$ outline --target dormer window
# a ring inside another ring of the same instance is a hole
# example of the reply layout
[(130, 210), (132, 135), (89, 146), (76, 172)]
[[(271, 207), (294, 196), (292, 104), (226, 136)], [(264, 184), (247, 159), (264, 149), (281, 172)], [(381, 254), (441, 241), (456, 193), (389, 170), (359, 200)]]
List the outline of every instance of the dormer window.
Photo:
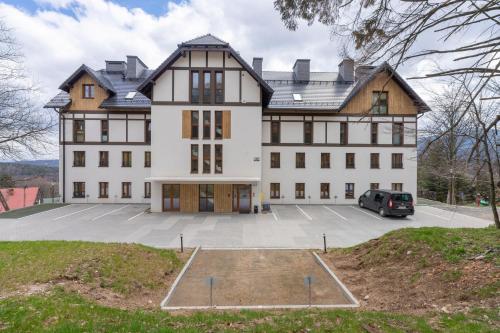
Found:
[(125, 97), (125, 99), (131, 100), (135, 97), (136, 93), (135, 91), (131, 91), (130, 93), (129, 91)]
[(373, 91), (372, 96), (372, 108), (371, 113), (374, 114), (388, 114), (388, 94), (387, 92), (379, 91)]
[(301, 94), (297, 93), (295, 93), (294, 92), (293, 97), (294, 102), (301, 102), (303, 101), (302, 98)]
[(88, 99), (93, 99), (95, 96), (94, 84), (83, 84), (83, 98)]

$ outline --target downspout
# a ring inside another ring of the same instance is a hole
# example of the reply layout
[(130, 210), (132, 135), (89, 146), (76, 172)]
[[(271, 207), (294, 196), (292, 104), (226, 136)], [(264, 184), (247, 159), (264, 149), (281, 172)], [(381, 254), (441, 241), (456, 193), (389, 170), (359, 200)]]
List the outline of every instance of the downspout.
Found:
[[(65, 172), (65, 164), (66, 166), (65, 159), (65, 121), (63, 121), (62, 124), (62, 176), (62, 203), (66, 203), (65, 196), (65, 179), (66, 181)], [(54, 108), (54, 109), (59, 115), (59, 129), (61, 132), (61, 119), (63, 119), (62, 114), (62, 110), (60, 111), (56, 111), (58, 110)], [(59, 138), (61, 138), (61, 136), (59, 133)]]

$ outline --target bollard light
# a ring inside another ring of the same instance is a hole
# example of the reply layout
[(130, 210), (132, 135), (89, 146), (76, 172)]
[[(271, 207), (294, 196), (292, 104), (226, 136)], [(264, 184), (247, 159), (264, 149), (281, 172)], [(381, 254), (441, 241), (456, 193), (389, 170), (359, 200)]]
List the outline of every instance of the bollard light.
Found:
[(182, 253), (183, 251), (183, 235), (181, 232), (180, 237), (181, 251)]
[(327, 234), (323, 233), (324, 253), (327, 253), (326, 236), (326, 235)]

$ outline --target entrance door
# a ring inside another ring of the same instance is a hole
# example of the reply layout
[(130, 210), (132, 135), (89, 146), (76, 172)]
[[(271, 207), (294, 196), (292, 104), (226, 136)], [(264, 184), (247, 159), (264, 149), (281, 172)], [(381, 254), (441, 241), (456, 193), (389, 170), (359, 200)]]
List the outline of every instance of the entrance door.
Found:
[(243, 213), (249, 213), (251, 210), (251, 185), (233, 185), (233, 211)]
[(180, 184), (163, 184), (162, 189), (162, 198), (163, 211), (180, 211)]

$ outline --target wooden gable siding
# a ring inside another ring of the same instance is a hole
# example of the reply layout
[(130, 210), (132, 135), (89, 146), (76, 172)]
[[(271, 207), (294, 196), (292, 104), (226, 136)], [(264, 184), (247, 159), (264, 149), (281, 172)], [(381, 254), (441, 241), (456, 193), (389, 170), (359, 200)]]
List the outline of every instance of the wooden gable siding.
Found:
[(364, 114), (370, 112), (372, 104), (372, 93), (375, 91), (388, 91), (388, 114), (399, 114), (417, 115), (417, 108), (410, 97), (400, 86), (395, 80), (391, 79), (388, 83), (389, 74), (385, 73), (380, 73), (360, 91), (352, 99), (339, 113), (354, 114)]
[[(104, 99), (108, 98), (108, 94), (106, 90), (98, 85), (98, 84), (91, 76), (87, 74), (83, 74), (73, 85), (70, 90), (69, 95), (70, 93), (71, 103), (68, 110), (99, 110), (99, 106), (103, 101)], [(94, 84), (94, 99), (83, 99), (83, 84)]]

